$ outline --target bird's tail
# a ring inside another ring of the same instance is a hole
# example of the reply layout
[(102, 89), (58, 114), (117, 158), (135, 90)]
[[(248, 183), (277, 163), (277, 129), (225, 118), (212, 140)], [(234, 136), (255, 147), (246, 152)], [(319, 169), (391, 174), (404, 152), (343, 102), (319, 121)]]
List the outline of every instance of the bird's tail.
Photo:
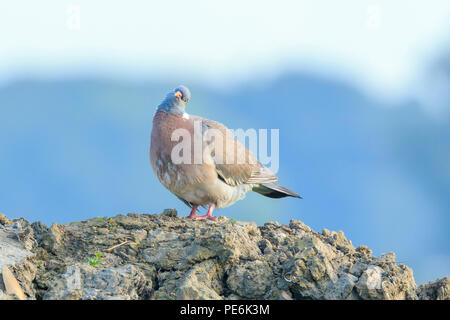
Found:
[(274, 198), (281, 198), (290, 196), (292, 197), (299, 198), (301, 199), (302, 197), (286, 188), (282, 186), (272, 182), (270, 183), (259, 184), (258, 186), (253, 187), (252, 191), (254, 191), (258, 193), (267, 197)]

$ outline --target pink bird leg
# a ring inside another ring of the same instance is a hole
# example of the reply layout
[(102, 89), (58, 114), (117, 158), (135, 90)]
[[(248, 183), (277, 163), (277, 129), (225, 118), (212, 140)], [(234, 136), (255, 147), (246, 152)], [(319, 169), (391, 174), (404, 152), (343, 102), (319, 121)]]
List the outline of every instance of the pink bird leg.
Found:
[(194, 220), (202, 220), (206, 219), (215, 220), (218, 218), (214, 216), (212, 216), (213, 209), (214, 211), (215, 205), (213, 204), (212, 203), (209, 207), (207, 214), (203, 216), (198, 216), (196, 213), (197, 207), (199, 206), (195, 205), (193, 206), (191, 211), (188, 217)]

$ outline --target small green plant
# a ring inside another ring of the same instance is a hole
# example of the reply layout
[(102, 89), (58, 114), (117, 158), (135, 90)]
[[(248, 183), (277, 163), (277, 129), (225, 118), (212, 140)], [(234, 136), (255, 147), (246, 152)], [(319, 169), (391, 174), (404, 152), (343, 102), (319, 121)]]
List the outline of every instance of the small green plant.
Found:
[(95, 267), (101, 263), (101, 260), (103, 260), (102, 254), (101, 253), (97, 253), (95, 257), (93, 258), (88, 258), (87, 261), (91, 266)]
[(112, 218), (111, 218), (107, 221), (106, 226), (110, 231), (115, 231), (113, 230), (117, 229), (117, 225), (115, 223)]
[(231, 224), (233, 224), (233, 226), (236, 222), (237, 221), (233, 218), (230, 219)]

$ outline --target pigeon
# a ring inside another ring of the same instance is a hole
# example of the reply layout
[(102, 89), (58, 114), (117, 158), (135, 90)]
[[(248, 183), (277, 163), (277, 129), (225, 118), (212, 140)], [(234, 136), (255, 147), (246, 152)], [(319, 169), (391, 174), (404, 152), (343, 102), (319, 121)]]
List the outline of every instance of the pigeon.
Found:
[[(170, 91), (159, 105), (153, 119), (150, 146), (150, 162), (153, 170), (161, 184), (192, 209), (188, 217), (194, 220), (217, 220), (213, 213), (213, 209), (227, 207), (244, 198), (247, 192), (253, 191), (270, 198), (280, 198), (289, 197), (302, 198), (299, 195), (280, 185), (275, 183), (279, 178), (268, 168), (261, 164), (249, 150), (235, 138), (231, 130), (221, 123), (186, 113), (186, 106), (192, 95), (187, 87), (181, 85)], [(198, 206), (208, 208), (206, 215), (197, 215)]]

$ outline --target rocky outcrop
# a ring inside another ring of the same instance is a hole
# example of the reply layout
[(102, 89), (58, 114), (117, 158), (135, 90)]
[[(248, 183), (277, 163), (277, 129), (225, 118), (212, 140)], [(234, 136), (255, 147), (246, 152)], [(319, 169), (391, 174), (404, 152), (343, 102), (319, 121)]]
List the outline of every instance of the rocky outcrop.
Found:
[[(177, 216), (176, 210), (166, 210), (160, 215), (134, 214), (120, 215), (110, 218), (97, 218), (60, 225), (53, 224), (50, 228), (40, 222), (30, 223), (23, 219), (8, 220), (4, 215), (0, 215), (0, 267), (8, 265), (28, 299), (284, 299), (449, 299), (449, 289), (450, 281), (448, 277), (417, 287), (411, 269), (404, 265), (395, 263), (395, 253), (388, 253), (378, 257), (373, 256), (371, 250), (365, 246), (354, 247), (345, 237), (343, 232), (323, 231), (318, 234), (300, 221), (291, 220), (289, 226), (271, 222), (259, 227), (254, 223), (237, 222), (221, 216), (217, 221), (193, 221)], [(16, 299), (16, 295), (8, 292), (0, 280), (0, 299)]]

